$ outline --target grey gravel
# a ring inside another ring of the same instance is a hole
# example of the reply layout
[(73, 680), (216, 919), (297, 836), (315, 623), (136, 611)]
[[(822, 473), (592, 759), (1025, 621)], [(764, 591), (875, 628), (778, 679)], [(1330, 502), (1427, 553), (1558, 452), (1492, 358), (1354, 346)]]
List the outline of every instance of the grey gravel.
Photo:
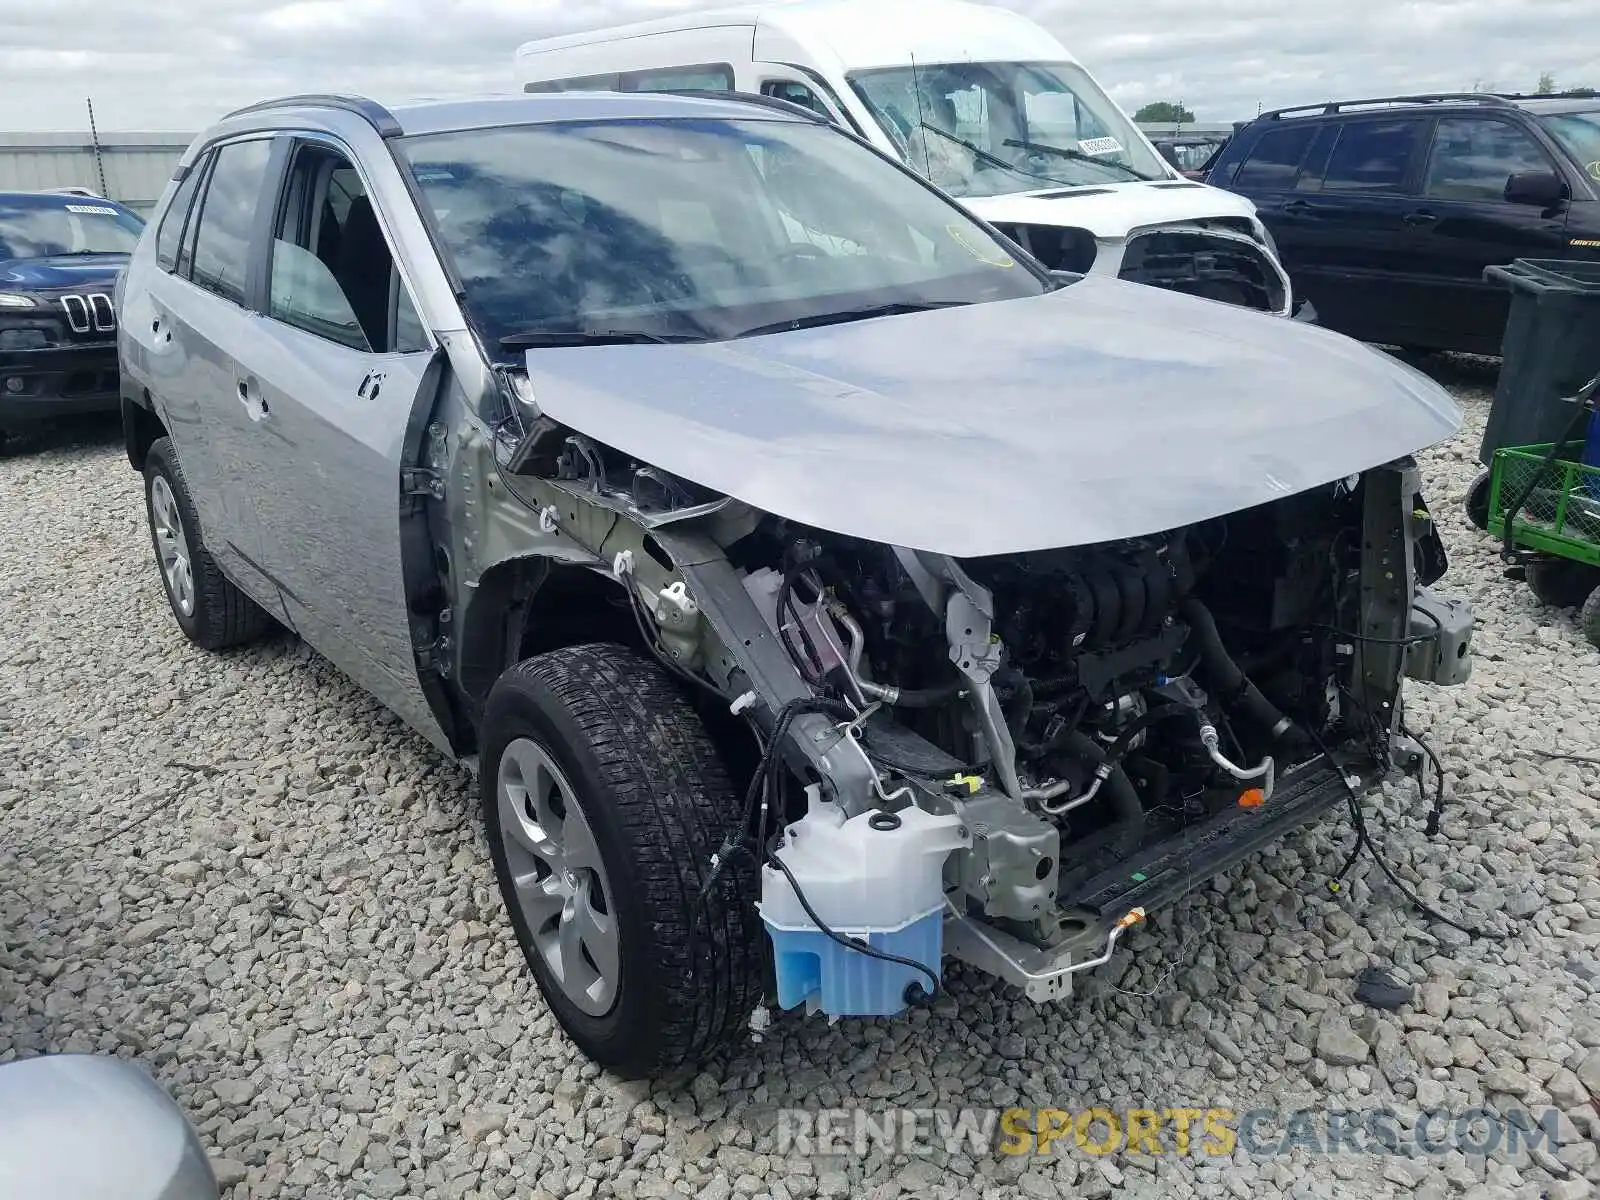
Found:
[[(1474, 680), (1465, 689), (1411, 690), (1409, 717), (1447, 764), (1449, 805), (1439, 837), (1423, 836), (1426, 807), (1406, 780), (1372, 798), (1368, 821), (1396, 870), (1431, 903), (1471, 922), (1515, 929), (1509, 942), (1475, 941), (1414, 914), (1366, 859), (1335, 896), (1324, 884), (1351, 839), (1339, 814), (1250, 860), (1136, 931), (1069, 1004), (1037, 1008), (961, 967), (934, 1008), (891, 1023), (780, 1019), (763, 1042), (688, 1076), (646, 1084), (613, 1080), (574, 1054), (535, 993), (501, 913), (466, 773), (440, 758), (317, 656), (287, 637), (222, 657), (190, 649), (167, 614), (150, 559), (139, 488), (109, 427), (56, 436), (0, 465), (0, 1061), (49, 1052), (102, 1050), (142, 1061), (190, 1112), (233, 1197), (626, 1197), (1404, 1196), (1582, 1200), (1599, 1181), (1600, 1089), (1600, 767), (1540, 756), (1536, 748), (1600, 756), (1600, 658), (1577, 634), (1573, 613), (1540, 608), (1524, 585), (1504, 578), (1494, 543), (1460, 518), (1493, 374), (1479, 359), (1430, 362), (1469, 410), (1468, 430), (1423, 457), (1430, 503), (1453, 554), (1448, 587), (1471, 596), (1480, 619)], [(910, 1161), (881, 1153), (820, 1160), (776, 1153), (778, 1108), (857, 1105), (923, 1107), (1393, 1107), (1407, 1122), (1427, 1108), (1561, 1109), (1566, 1144), (1555, 1150), (1397, 1162), (1371, 1156), (1208, 1157), (943, 1155)], [(1353, 1002), (1356, 975), (1373, 963), (1420, 987), (1415, 1007), (1377, 1014)]]

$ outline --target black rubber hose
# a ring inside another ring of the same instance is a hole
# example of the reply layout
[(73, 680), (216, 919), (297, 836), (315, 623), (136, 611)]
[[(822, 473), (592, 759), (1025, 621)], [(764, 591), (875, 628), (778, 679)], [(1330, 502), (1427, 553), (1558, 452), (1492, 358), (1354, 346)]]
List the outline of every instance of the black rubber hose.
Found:
[(956, 697), (965, 685), (962, 681), (935, 688), (913, 689), (900, 689), (891, 704), (895, 707), (922, 709), (937, 707), (948, 702)]
[[(1105, 780), (1100, 793), (1109, 801), (1117, 822), (1117, 834), (1114, 845), (1119, 857), (1127, 857), (1138, 850), (1143, 840), (1145, 821), (1145, 811), (1134, 786), (1122, 768), (1117, 765)], [(1098, 766), (1107, 759), (1106, 751), (1084, 732), (1074, 731), (1063, 739), (1064, 751)]]
[(1298, 727), (1270, 702), (1248, 678), (1226, 650), (1209, 609), (1199, 600), (1192, 597), (1182, 603), (1180, 613), (1191, 629), (1191, 638), (1200, 655), (1209, 684), (1219, 692), (1225, 706), (1238, 708), (1278, 740), (1290, 735), (1301, 736)]

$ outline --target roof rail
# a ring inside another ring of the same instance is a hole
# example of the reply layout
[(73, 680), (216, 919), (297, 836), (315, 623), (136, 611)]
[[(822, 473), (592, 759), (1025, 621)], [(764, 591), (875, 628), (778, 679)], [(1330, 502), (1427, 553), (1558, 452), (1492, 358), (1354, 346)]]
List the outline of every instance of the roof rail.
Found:
[(828, 117), (802, 105), (778, 97), (740, 91), (713, 89), (682, 89), (660, 94), (740, 102), (764, 107), (788, 114), (805, 118), (817, 123), (832, 124)]
[(1364, 106), (1388, 106), (1414, 104), (1455, 103), (1475, 103), (1493, 107), (1515, 107), (1512, 98), (1492, 93), (1467, 92), (1422, 94), (1376, 98), (1287, 107), (1264, 112), (1258, 116), (1257, 120), (1276, 120), (1291, 114), (1316, 113), (1320, 115), (1333, 115), (1347, 110)]
[(403, 131), (398, 121), (387, 108), (375, 101), (357, 96), (338, 94), (301, 94), (256, 103), (228, 113), (224, 119), (255, 113), (296, 106), (328, 108), (354, 113), (368, 122), (382, 138), (400, 137)]
[(1513, 101), (1525, 101), (1576, 99), (1600, 99), (1600, 91), (1587, 87), (1581, 87), (1554, 93), (1497, 93), (1504, 98)]

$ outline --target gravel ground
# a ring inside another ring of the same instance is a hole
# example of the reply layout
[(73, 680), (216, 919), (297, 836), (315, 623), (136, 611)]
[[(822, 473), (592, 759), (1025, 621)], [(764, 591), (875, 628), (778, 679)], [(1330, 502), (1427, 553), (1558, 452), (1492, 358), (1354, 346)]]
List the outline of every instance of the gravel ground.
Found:
[[(308, 649), (286, 638), (220, 658), (191, 649), (169, 617), (150, 558), (139, 488), (108, 427), (62, 437), (0, 463), (0, 913), (0, 1059), (95, 1049), (143, 1061), (190, 1112), (234, 1197), (555, 1196), (1134, 1195), (1584, 1197), (1599, 1178), (1600, 1109), (1600, 843), (1595, 830), (1600, 767), (1540, 757), (1535, 747), (1600, 754), (1600, 658), (1577, 634), (1572, 613), (1540, 609), (1524, 585), (1503, 579), (1493, 545), (1458, 517), (1494, 375), (1470, 359), (1433, 367), (1469, 409), (1468, 429), (1425, 458), (1432, 502), (1454, 557), (1448, 587), (1472, 597), (1480, 623), (1474, 679), (1464, 689), (1412, 689), (1412, 718), (1446, 762), (1451, 800), (1441, 836), (1423, 837), (1424, 808), (1409, 784), (1385, 790), (1370, 823), (1399, 872), (1444, 909), (1516, 927), (1509, 942), (1474, 941), (1412, 913), (1366, 859), (1341, 896), (1324, 885), (1351, 836), (1343, 817), (1330, 817), (1162, 914), (1064, 1006), (1038, 1008), (959, 968), (936, 1008), (893, 1023), (781, 1019), (769, 1039), (691, 1078), (625, 1085), (583, 1062), (557, 1032), (515, 951), (471, 806), (469, 782)], [(775, 1152), (778, 1106), (1139, 1106), (1393, 1109), (1557, 1106), (1567, 1145), (1471, 1158), (1312, 1157), (1091, 1155), (809, 1158)], [(1353, 1003), (1354, 974), (1374, 961), (1421, 985), (1417, 1003), (1394, 1015)]]

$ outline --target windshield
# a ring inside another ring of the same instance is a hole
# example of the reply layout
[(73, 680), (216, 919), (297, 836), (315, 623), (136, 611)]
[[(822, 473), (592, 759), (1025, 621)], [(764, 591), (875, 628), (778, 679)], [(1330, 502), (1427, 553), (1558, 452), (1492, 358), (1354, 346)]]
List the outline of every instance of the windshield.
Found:
[(481, 129), (407, 137), (400, 144), (463, 286), (469, 315), (491, 353), (504, 338), (533, 331), (587, 329), (601, 335), (641, 334), (637, 340), (734, 337), (771, 326), (894, 306), (902, 310), (1037, 295), (1054, 286), (950, 202), (830, 126), (796, 121), (667, 120), (570, 122)]
[(137, 242), (144, 223), (130, 211), (99, 199), (48, 195), (0, 195), (0, 261), (63, 255), (130, 254)]
[(1540, 118), (1542, 124), (1578, 161), (1592, 180), (1600, 184), (1600, 110), (1545, 115)]
[(1091, 185), (1171, 177), (1125, 116), (1081, 67), (1073, 64), (1038, 62), (929, 64), (854, 72), (847, 78), (908, 163), (942, 189), (958, 197), (990, 196), (1064, 185)]

